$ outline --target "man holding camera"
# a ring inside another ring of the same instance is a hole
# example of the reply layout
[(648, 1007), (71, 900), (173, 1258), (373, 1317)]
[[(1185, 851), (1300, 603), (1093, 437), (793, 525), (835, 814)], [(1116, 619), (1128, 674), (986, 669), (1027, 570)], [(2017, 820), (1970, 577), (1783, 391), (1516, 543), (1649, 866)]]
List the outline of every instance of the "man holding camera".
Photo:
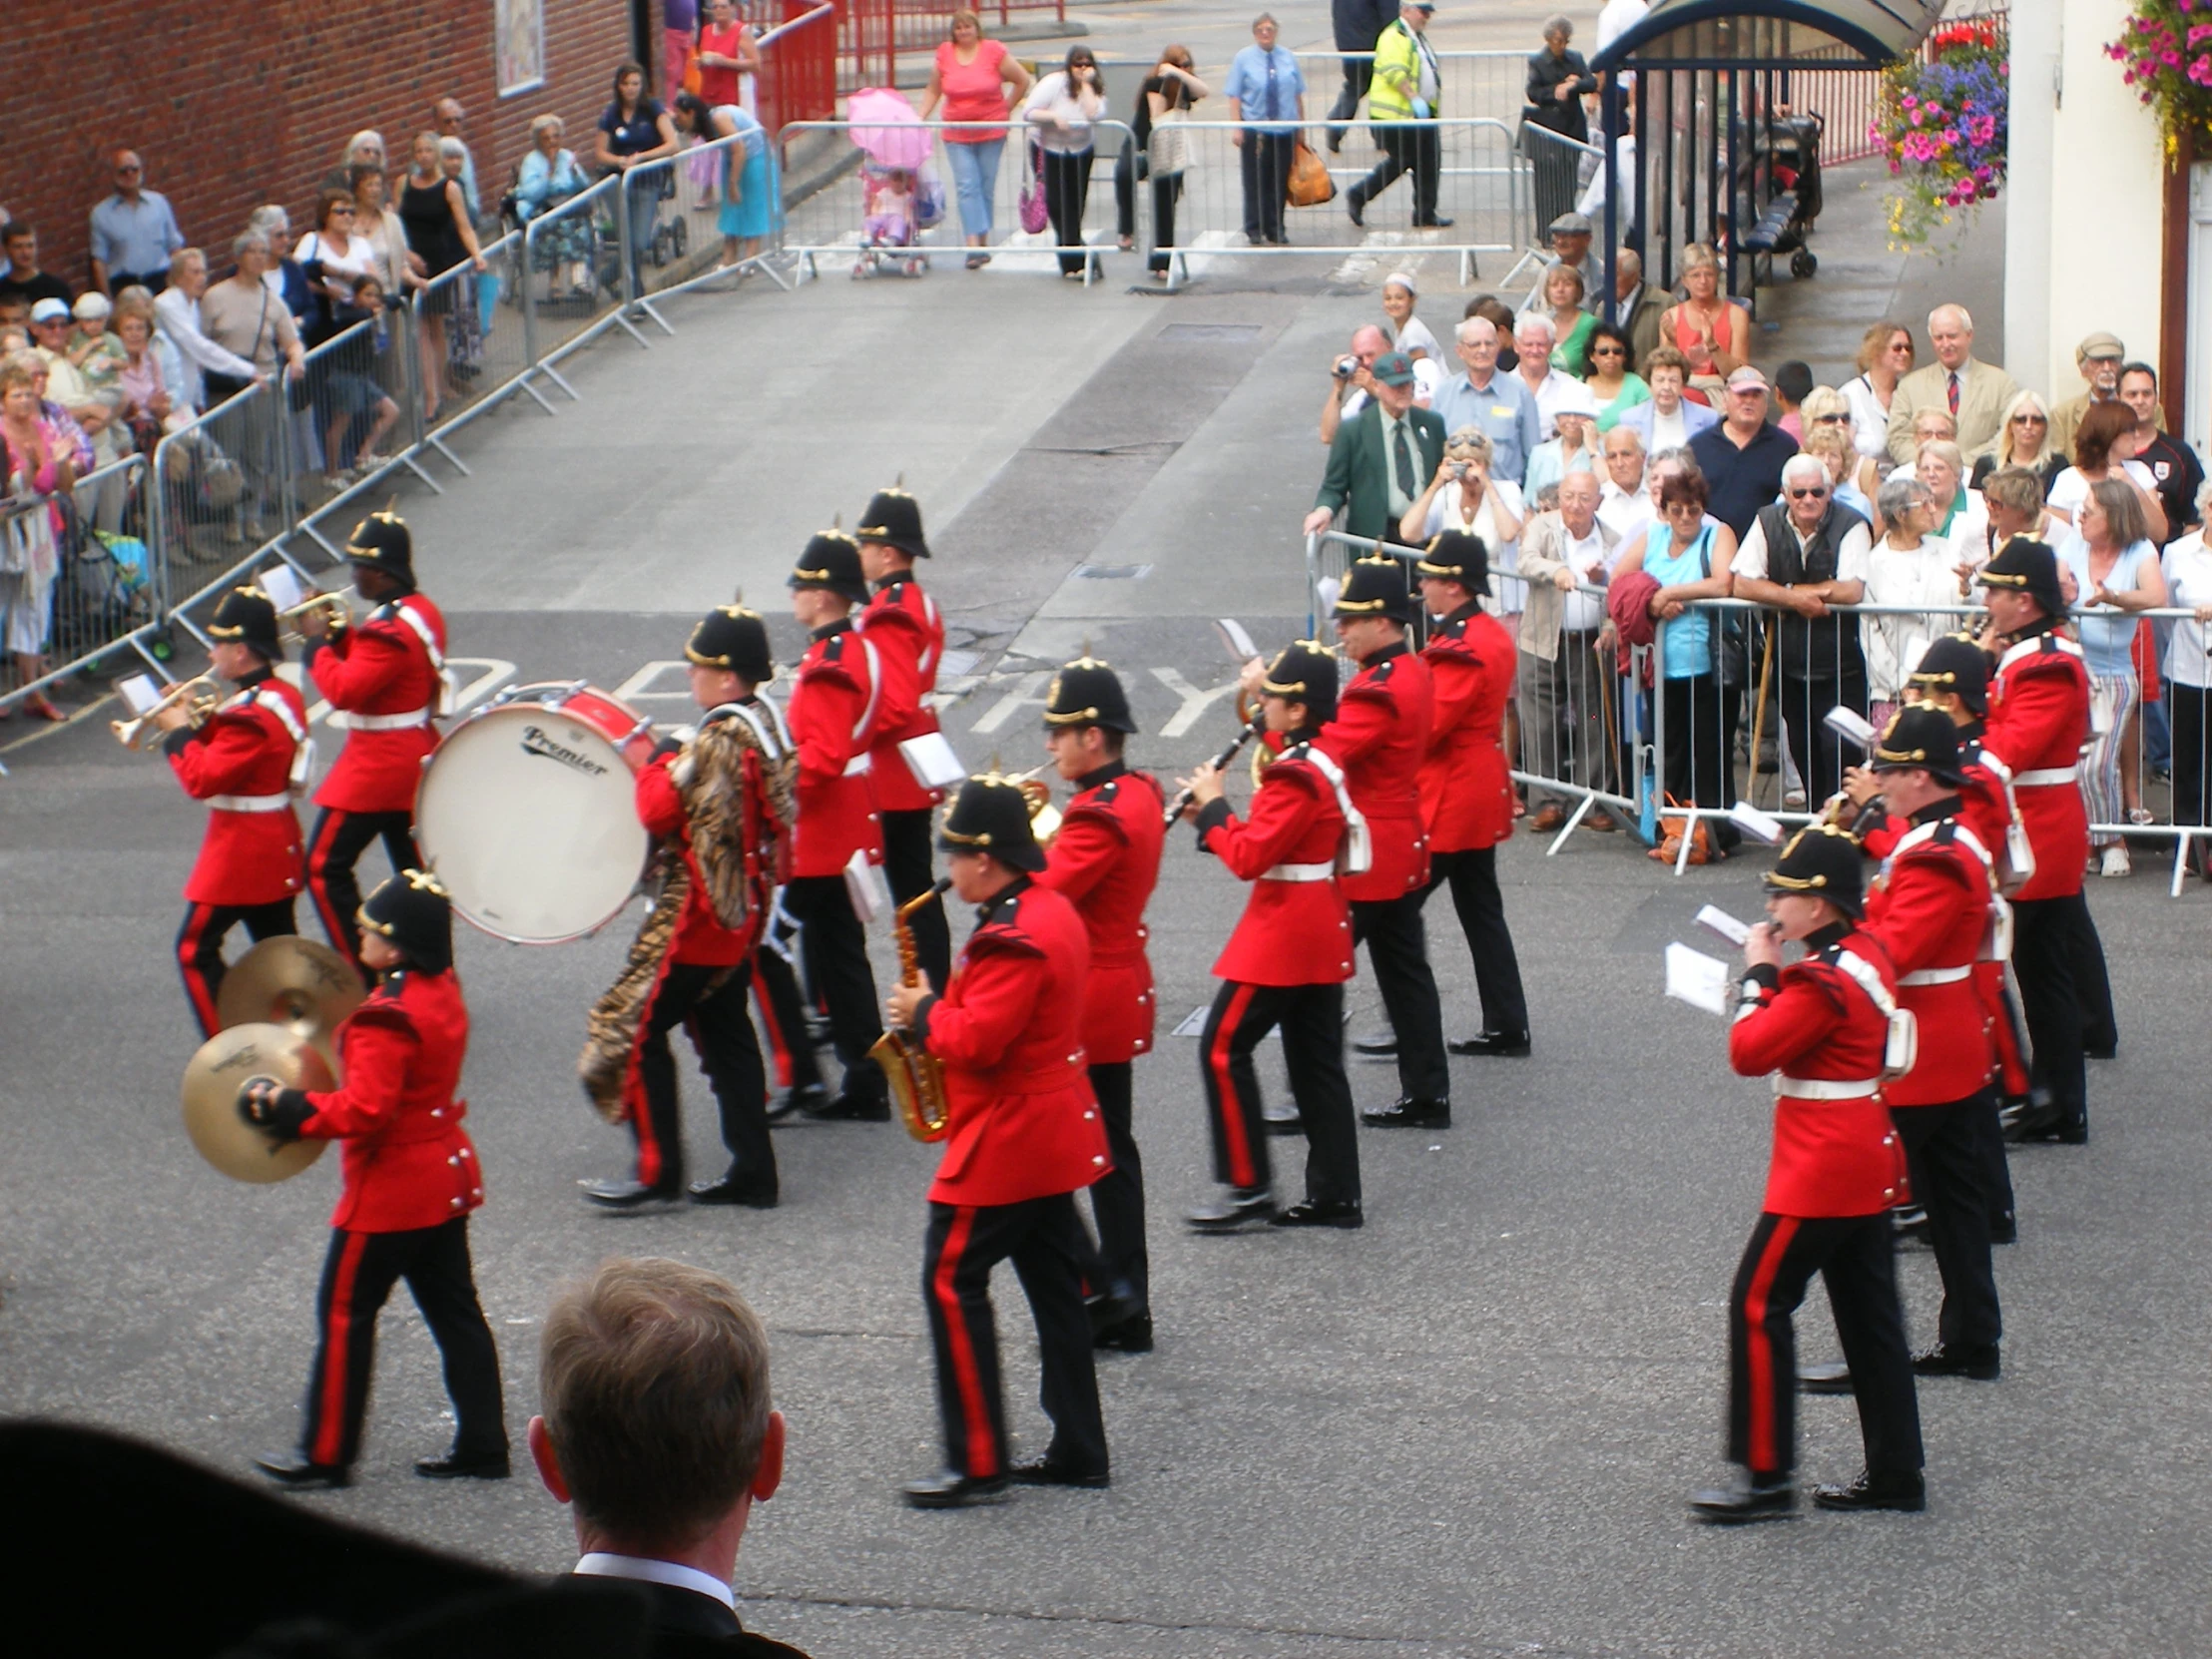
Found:
[(1368, 375), (1376, 358), (1388, 348), (1387, 337), (1380, 326), (1367, 324), (1353, 333), (1350, 352), (1335, 358), (1320, 423), (1321, 440), (1326, 446), (1333, 443), (1343, 420), (1357, 417), (1372, 399), (1372, 382)]

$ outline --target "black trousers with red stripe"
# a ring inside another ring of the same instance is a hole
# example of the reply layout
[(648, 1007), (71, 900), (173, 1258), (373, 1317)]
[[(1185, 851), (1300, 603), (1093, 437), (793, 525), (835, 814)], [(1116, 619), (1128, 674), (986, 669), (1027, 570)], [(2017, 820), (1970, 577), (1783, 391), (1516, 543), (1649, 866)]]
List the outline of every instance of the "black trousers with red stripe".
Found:
[(820, 1063), (809, 1029), (798, 977), (791, 963), (766, 943), (754, 953), (755, 1000), (768, 1046), (767, 1058), (779, 1087), (790, 1089), (816, 1086), (822, 1082)]
[(1760, 1474), (1787, 1473), (1796, 1466), (1797, 1359), (1793, 1317), (1815, 1272), (1822, 1275), (1857, 1400), (1868, 1470), (1876, 1475), (1920, 1470), (1923, 1454), (1914, 1381), (1897, 1289), (1891, 1218), (1887, 1209), (1875, 1215), (1845, 1218), (1794, 1218), (1763, 1212), (1746, 1248), (1731, 1295), (1728, 1458)]
[(1011, 1461), (1004, 1419), (1000, 1359), (988, 1281), (994, 1265), (1010, 1259), (1029, 1303), (1038, 1334), (1041, 1369), (1039, 1400), (1054, 1429), (1045, 1457), (1057, 1467), (1101, 1473), (1110, 1468), (1081, 1275), (1091, 1249), (1071, 1192), (997, 1207), (929, 1204), (922, 1285), (933, 1345), (947, 1466), (979, 1479), (1002, 1475)]
[(462, 1458), (495, 1457), (508, 1450), (498, 1354), (474, 1286), (465, 1215), (431, 1228), (385, 1233), (333, 1230), (317, 1297), (318, 1344), (305, 1403), (301, 1451), (313, 1463), (346, 1467), (357, 1458), (373, 1373), (374, 1325), (396, 1282), (404, 1280), (440, 1352), (445, 1385), (454, 1407), (457, 1426), (452, 1450)]
[(630, 1119), (637, 1147), (637, 1181), (672, 1192), (684, 1185), (685, 1157), (676, 1069), (668, 1034), (681, 1024), (691, 1039), (718, 1101), (723, 1141), (732, 1156), (730, 1177), (776, 1189), (777, 1166), (766, 1115), (766, 1073), (749, 1008), (750, 967), (678, 963), (668, 966), (641, 1029), (636, 1062), (648, 1110)]
[(1113, 1168), (1089, 1189), (1099, 1246), (1093, 1291), (1105, 1294), (1124, 1284), (1133, 1293), (1140, 1311), (1149, 1310), (1149, 1274), (1146, 1242), (1142, 1159), (1133, 1132), (1133, 1068), (1130, 1062), (1090, 1065), (1088, 1071), (1107, 1138)]
[(855, 1098), (880, 1099), (888, 1093), (882, 1070), (866, 1058), (869, 1050), (882, 1033), (879, 1002), (866, 950), (864, 933), (841, 875), (793, 877), (785, 887), (786, 907), (801, 924), (802, 948), (809, 990), (827, 1010), (836, 1051), (844, 1068), (842, 1090)]
[(1419, 888), (1388, 900), (1354, 900), (1350, 905), (1355, 944), (1365, 943), (1396, 1039), (1396, 1066), (1402, 1095), (1417, 1100), (1448, 1101), (1450, 1088), (1438, 993), (1426, 950), (1422, 911), (1427, 889)]
[(1944, 1346), (1993, 1347), (2001, 1338), (2001, 1317), (1991, 1258), (1991, 1195), (1986, 1188), (1984, 1123), (1993, 1129), (1997, 1116), (1993, 1090), (1986, 1088), (1962, 1100), (1938, 1105), (1892, 1107), (1891, 1115), (1906, 1154), (1912, 1193), (1927, 1211), (1930, 1237), (1943, 1288), (1937, 1335)]
[(1277, 987), (1222, 981), (1202, 1034), (1201, 1059), (1212, 1133), (1215, 1177), (1228, 1186), (1249, 1190), (1273, 1187), (1273, 1173), (1253, 1052), (1270, 1031), (1280, 1026), (1290, 1084), (1309, 1146), (1305, 1177), (1306, 1199), (1316, 1203), (1361, 1201), (1359, 1149), (1353, 1102), (1343, 1060), (1343, 984)]
[(370, 842), (380, 838), (393, 872), (421, 866), (420, 854), (413, 837), (410, 812), (357, 813), (325, 808), (318, 815), (310, 840), (307, 861), (307, 882), (312, 901), (330, 944), (359, 968), (360, 930), (355, 916), (362, 898), (354, 867)]
[[(895, 901), (901, 905), (928, 889), (935, 880), (932, 863), (932, 810), (921, 809), (909, 811), (885, 811), (878, 815), (884, 846), (884, 874)], [(950, 976), (949, 927), (941, 897), (918, 908), (909, 920), (919, 965), (933, 988), (941, 993)]]
[(196, 903), (189, 905), (178, 935), (176, 949), (184, 984), (195, 1016), (205, 1036), (214, 1036), (220, 1024), (216, 1004), (227, 968), (222, 951), (229, 931), (243, 922), (255, 942), (275, 936), (297, 934), (293, 900), (288, 898), (265, 904), (237, 906)]

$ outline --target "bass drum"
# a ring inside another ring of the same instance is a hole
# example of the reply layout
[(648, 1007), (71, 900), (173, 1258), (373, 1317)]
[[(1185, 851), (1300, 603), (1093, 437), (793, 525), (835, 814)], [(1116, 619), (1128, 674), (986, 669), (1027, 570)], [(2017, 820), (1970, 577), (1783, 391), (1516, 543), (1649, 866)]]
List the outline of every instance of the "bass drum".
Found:
[(449, 889), (455, 911), (478, 929), (509, 942), (547, 944), (588, 936), (616, 917), (636, 890), (648, 858), (651, 841), (634, 808), (635, 769), (623, 751), (652, 724), (616, 699), (579, 682), (516, 687), (450, 729), (425, 763), (415, 808), (415, 832), (425, 863)]

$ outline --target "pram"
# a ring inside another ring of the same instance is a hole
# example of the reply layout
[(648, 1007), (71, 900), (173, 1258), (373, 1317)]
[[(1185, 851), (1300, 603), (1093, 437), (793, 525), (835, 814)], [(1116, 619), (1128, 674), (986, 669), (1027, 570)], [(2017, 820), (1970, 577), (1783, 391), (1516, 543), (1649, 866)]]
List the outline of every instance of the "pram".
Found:
[(926, 272), (929, 259), (920, 245), (921, 234), (942, 220), (944, 196), (930, 160), (932, 138), (909, 102), (895, 91), (862, 88), (846, 101), (851, 137), (862, 153), (860, 176), (863, 201), (861, 240), (851, 275), (854, 279), (885, 273), (917, 277)]
[(1805, 242), (1823, 207), (1823, 195), (1819, 155), (1824, 120), (1816, 113), (1800, 117), (1779, 117), (1753, 128), (1748, 184), (1755, 188), (1759, 171), (1763, 166), (1774, 191), (1759, 221), (1743, 238), (1743, 252), (1756, 257), (1789, 253), (1792, 276), (1808, 279), (1815, 275), (1819, 262)]

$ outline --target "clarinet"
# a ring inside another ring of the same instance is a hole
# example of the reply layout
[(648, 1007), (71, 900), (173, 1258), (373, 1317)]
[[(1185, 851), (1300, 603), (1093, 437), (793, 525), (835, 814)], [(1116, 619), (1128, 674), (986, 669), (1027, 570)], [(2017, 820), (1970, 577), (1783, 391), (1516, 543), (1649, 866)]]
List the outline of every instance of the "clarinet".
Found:
[[(1255, 716), (1239, 732), (1233, 741), (1211, 760), (1210, 765), (1217, 770), (1224, 770), (1248, 742), (1260, 733), (1264, 725), (1264, 716)], [(1193, 799), (1193, 791), (1186, 787), (1165, 810), (1165, 827), (1172, 828)]]

